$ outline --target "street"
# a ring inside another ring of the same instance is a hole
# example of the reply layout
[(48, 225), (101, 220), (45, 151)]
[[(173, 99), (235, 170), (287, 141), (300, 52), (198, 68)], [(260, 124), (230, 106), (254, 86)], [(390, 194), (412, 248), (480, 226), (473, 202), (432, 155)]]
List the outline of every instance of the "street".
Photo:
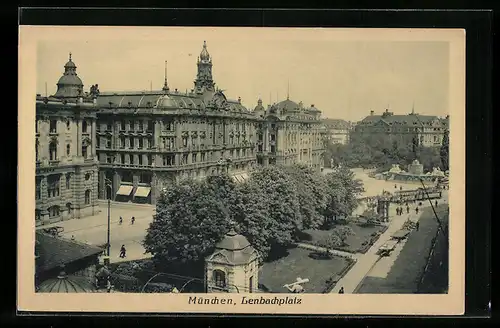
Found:
[[(116, 262), (134, 260), (148, 257), (149, 255), (144, 254), (144, 249), (141, 243), (145, 235), (145, 232), (149, 225), (155, 212), (155, 206), (148, 205), (111, 202), (110, 239), (110, 262)], [(50, 225), (39, 227), (44, 228), (56, 225), (64, 227), (61, 237), (69, 239), (73, 236), (75, 240), (97, 246), (106, 244), (107, 240), (107, 202), (103, 201), (100, 205), (101, 212), (96, 215), (79, 219), (74, 219), (60, 222)], [(121, 245), (125, 245), (126, 251), (126, 259), (119, 258), (119, 253)], [(118, 224), (120, 216), (124, 217), (122, 225)], [(131, 226), (131, 218), (133, 215), (136, 219), (134, 224)]]

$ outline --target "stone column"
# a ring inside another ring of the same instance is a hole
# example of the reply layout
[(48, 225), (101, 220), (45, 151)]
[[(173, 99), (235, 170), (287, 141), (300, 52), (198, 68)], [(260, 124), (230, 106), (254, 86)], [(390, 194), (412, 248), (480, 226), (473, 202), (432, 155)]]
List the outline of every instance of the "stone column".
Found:
[(81, 119), (80, 117), (76, 117), (75, 121), (77, 129), (76, 133), (76, 137), (77, 143), (76, 142), (77, 149), (76, 156), (78, 157), (82, 156), (82, 138), (81, 123)]
[(99, 189), (99, 198), (102, 199), (106, 199), (106, 189), (107, 189), (105, 181), (105, 171), (99, 171), (98, 176), (99, 174), (99, 183), (98, 181)]
[(151, 147), (154, 148), (159, 148), (159, 144), (161, 144), (160, 138), (161, 132), (161, 123), (159, 120), (155, 120), (154, 123), (152, 140), (152, 144)]
[(116, 194), (121, 184), (121, 178), (118, 172), (118, 171), (115, 170), (113, 173), (113, 177), (112, 195), (112, 200), (115, 200), (116, 196)]
[(151, 203), (152, 205), (156, 205), (156, 200), (158, 196), (159, 191), (158, 188), (158, 177), (155, 171), (152, 175), (151, 186), (150, 196), (151, 198)]

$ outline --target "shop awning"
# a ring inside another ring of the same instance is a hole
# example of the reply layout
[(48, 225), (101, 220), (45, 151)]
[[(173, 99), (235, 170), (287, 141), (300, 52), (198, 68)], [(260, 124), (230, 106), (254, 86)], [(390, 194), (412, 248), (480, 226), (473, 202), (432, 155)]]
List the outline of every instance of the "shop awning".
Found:
[(149, 187), (138, 187), (134, 195), (136, 197), (148, 197), (151, 190), (151, 188)]
[(133, 186), (127, 185), (121, 185), (118, 191), (117, 190), (117, 195), (129, 196), (131, 193), (133, 189)]

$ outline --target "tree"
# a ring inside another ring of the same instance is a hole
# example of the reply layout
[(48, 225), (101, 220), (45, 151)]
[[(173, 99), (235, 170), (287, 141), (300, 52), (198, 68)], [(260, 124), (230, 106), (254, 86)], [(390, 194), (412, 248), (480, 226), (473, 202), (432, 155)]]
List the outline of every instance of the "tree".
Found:
[(442, 145), (440, 149), (440, 159), (442, 164), (443, 170), (444, 171), (445, 171), (449, 170), (449, 133), (448, 129), (446, 129), (443, 136)]
[(207, 180), (202, 182), (190, 180), (185, 180), (171, 186), (159, 197), (156, 207), (156, 215), (148, 228), (143, 244), (147, 252), (151, 254), (156, 262), (169, 263), (175, 262), (185, 263), (199, 261), (212, 252), (216, 243), (221, 240), (230, 227), (230, 210), (225, 202), (221, 202), (218, 192), (211, 186)]
[(331, 238), (333, 240), (340, 240), (340, 246), (344, 246), (347, 245), (347, 241), (348, 237), (355, 234), (351, 227), (347, 226), (338, 226), (332, 231)]
[(326, 194), (326, 185), (324, 177), (319, 173), (307, 166), (302, 164), (295, 164), (284, 168), (285, 172), (289, 174), (294, 183), (298, 198), (302, 224), (302, 229), (315, 229), (319, 227), (323, 220), (323, 213), (326, 206), (327, 199)]
[(241, 186), (239, 195), (240, 199), (237, 203), (235, 219), (239, 224), (242, 233), (251, 241), (255, 248), (259, 250), (264, 258), (271, 250), (285, 247), (291, 244), (294, 240), (296, 232), (302, 229), (302, 221), (296, 187), (289, 175), (279, 166), (269, 166), (253, 172), (248, 182)]

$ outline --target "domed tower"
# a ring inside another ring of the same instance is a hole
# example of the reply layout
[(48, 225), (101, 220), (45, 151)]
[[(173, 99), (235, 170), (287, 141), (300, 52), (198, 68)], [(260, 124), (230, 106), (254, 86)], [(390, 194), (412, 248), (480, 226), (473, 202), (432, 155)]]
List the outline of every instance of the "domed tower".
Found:
[(69, 61), (64, 65), (65, 71), (62, 76), (59, 80), (57, 84), (57, 91), (54, 97), (61, 98), (75, 98), (81, 96), (83, 93), (83, 83), (81, 79), (77, 75), (76, 70), (77, 66), (75, 64), (72, 60), (70, 52), (69, 57)]
[(254, 113), (259, 117), (264, 115), (265, 111), (265, 109), (262, 104), (262, 101), (259, 97), (257, 105), (254, 109)]
[(216, 246), (214, 253), (206, 258), (205, 263), (205, 275), (207, 289), (207, 293), (218, 293), (222, 292), (239, 293), (253, 293), (258, 291), (258, 282), (259, 256), (257, 252), (243, 235), (237, 234), (232, 228)]
[(205, 91), (214, 92), (215, 88), (215, 83), (213, 82), (212, 71), (212, 59), (210, 55), (207, 50), (206, 40), (204, 41), (203, 48), (198, 58), (197, 67), (197, 76), (194, 82), (195, 89), (197, 93), (201, 94), (205, 92)]

